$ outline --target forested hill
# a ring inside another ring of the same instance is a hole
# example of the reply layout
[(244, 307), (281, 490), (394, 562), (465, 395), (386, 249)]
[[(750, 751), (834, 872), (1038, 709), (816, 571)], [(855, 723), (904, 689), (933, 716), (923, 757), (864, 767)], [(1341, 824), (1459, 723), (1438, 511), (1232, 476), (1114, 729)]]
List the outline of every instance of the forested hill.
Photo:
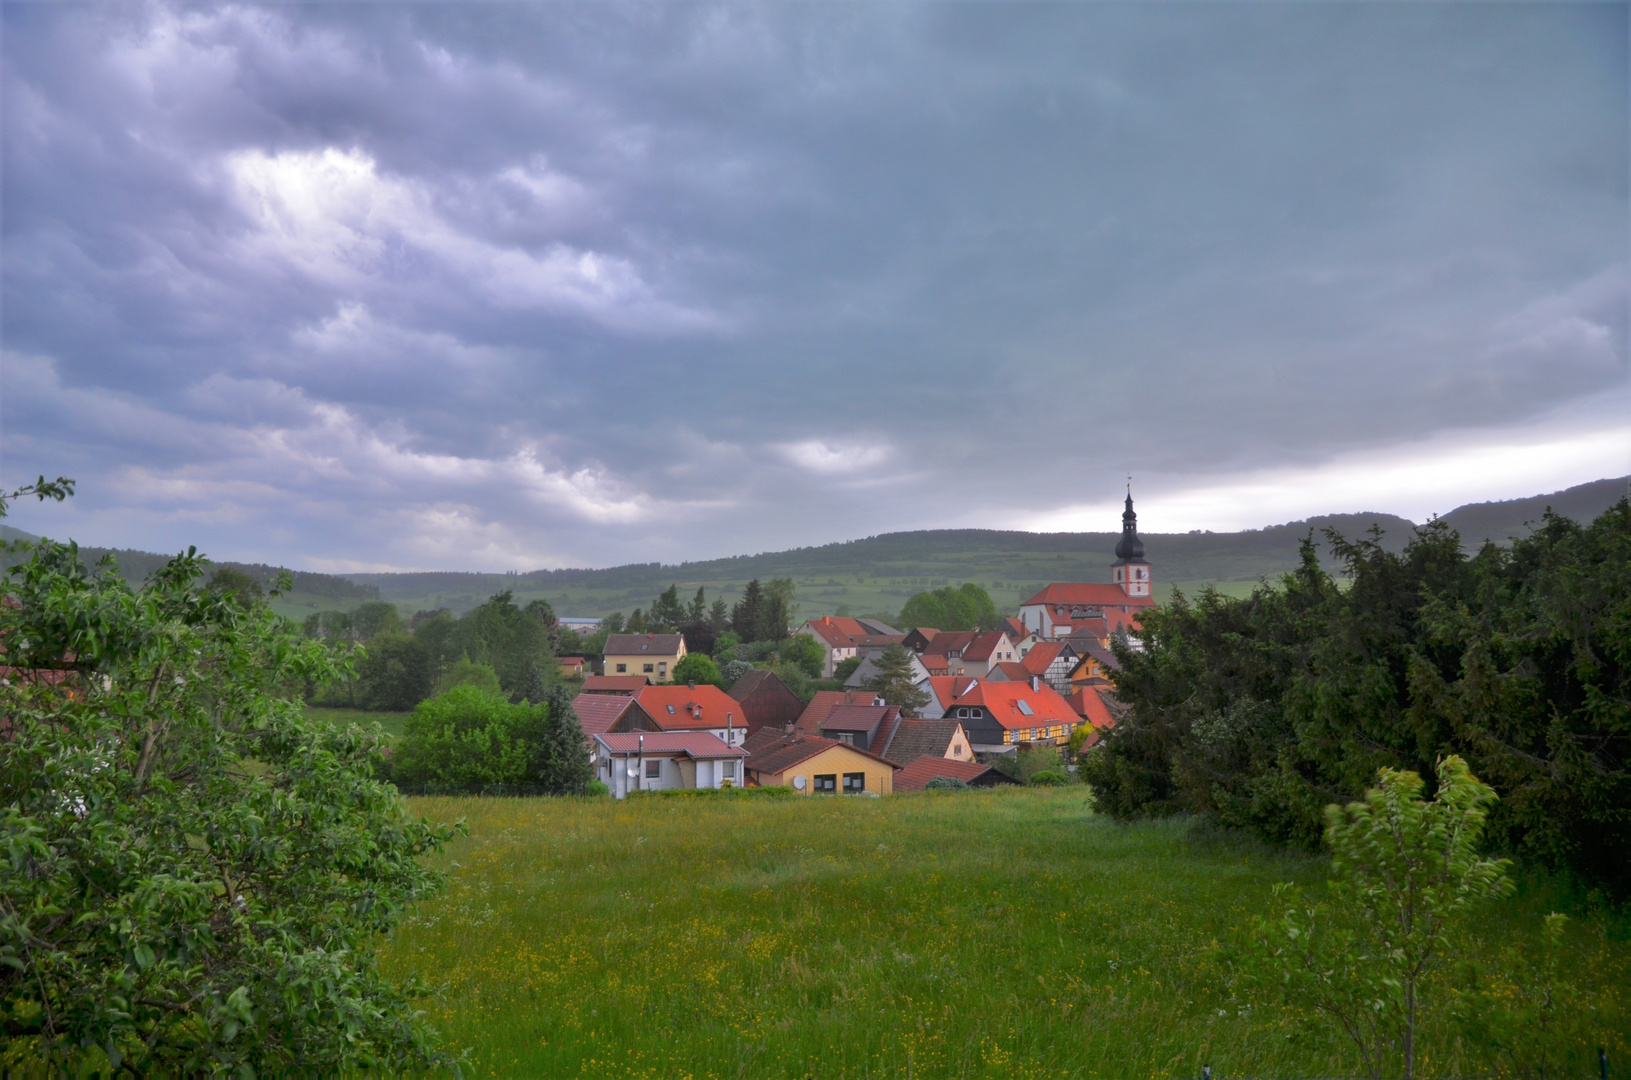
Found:
[[(351, 579), (378, 586), (384, 599), (458, 590), (502, 588), (529, 591), (578, 586), (647, 590), (666, 587), (670, 582), (745, 582), (752, 578), (852, 577), (946, 581), (1005, 579), (1106, 578), (1119, 533), (1041, 533), (972, 529), (899, 532), (815, 547), (669, 565), (650, 563), (599, 569), (561, 569), (502, 575), (445, 572), (356, 574)], [(1164, 580), (1247, 580), (1294, 565), (1301, 537), (1330, 525), (1347, 534), (1358, 534), (1377, 524), (1388, 534), (1388, 543), (1402, 543), (1412, 526), (1409, 521), (1386, 513), (1330, 516), (1242, 533), (1142, 534), (1151, 562), (1159, 566)]]
[[(651, 563), (600, 569), (571, 569), (510, 574), (444, 572), (331, 575), (296, 573), (296, 594), (280, 604), (294, 614), (319, 607), (348, 607), (373, 596), (397, 602), (405, 611), (441, 607), (463, 612), (502, 588), (512, 590), (519, 599), (546, 598), (561, 615), (598, 615), (645, 606), (671, 583), (732, 599), (749, 579), (794, 578), (801, 616), (847, 612), (884, 614), (896, 611), (908, 596), (925, 588), (971, 580), (987, 588), (1001, 609), (1010, 610), (1040, 585), (1057, 580), (1106, 581), (1118, 532), (1054, 533), (961, 529), (890, 533), (842, 543), (671, 565)], [(1352, 538), (1379, 526), (1389, 549), (1401, 547), (1415, 526), (1403, 518), (1383, 512), (1325, 516), (1244, 532), (1142, 533), (1161, 597), (1175, 583), (1190, 591), (1200, 582), (1232, 583), (1242, 590), (1262, 576), (1275, 576), (1295, 566), (1302, 537), (1331, 527)], [(1469, 546), (1525, 534), (1525, 523), (1538, 520), (1547, 506), (1582, 521), (1592, 519), (1627, 492), (1627, 478), (1604, 480), (1529, 499), (1465, 505), (1444, 516)], [(122, 571), (135, 582), (141, 580), (166, 557), (142, 552), (116, 551)], [(276, 571), (270, 566), (223, 563), (267, 582)], [(101, 549), (85, 549), (88, 560), (101, 555)]]
[[(379, 599), (377, 586), (352, 581), (344, 577), (304, 571), (290, 571), (295, 592), (310, 597), (349, 601)], [(173, 556), (136, 550), (81, 547), (82, 561), (88, 566), (93, 565), (105, 555), (113, 554), (122, 577), (134, 584), (141, 584), (153, 572), (164, 565)], [(214, 562), (215, 566), (244, 573), (269, 588), (283, 568), (256, 563)], [(8, 526), (0, 525), (0, 541), (22, 540), (33, 541), (39, 537)], [(15, 555), (5, 555), (5, 565), (12, 565), (19, 557)]]
[[(1055, 533), (962, 529), (891, 533), (843, 543), (672, 565), (649, 563), (594, 570), (570, 569), (513, 574), (415, 573), (350, 575), (352, 580), (377, 585), (386, 599), (509, 588), (528, 593), (580, 588), (651, 591), (675, 582), (739, 584), (755, 577), (909, 579), (1014, 583), (1016, 587), (1053, 580), (1105, 580), (1118, 532)], [(1141, 533), (1160, 580), (1167, 582), (1246, 581), (1280, 573), (1294, 566), (1302, 537), (1331, 527), (1351, 538), (1379, 526), (1390, 549), (1402, 546), (1414, 526), (1409, 520), (1383, 512), (1325, 516), (1244, 532)], [(1525, 522), (1538, 520), (1548, 505), (1571, 517), (1589, 521), (1627, 491), (1627, 478), (1602, 480), (1549, 495), (1505, 502), (1468, 504), (1444, 516), (1471, 548), (1488, 538), (1502, 541), (1525, 532)]]

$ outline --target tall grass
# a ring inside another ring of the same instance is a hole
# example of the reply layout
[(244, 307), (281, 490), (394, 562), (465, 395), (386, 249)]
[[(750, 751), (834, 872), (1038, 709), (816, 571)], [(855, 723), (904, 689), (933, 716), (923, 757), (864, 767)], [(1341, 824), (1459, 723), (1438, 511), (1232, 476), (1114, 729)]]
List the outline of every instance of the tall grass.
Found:
[[(1322, 862), (1205, 836), (1180, 819), (1123, 826), (1095, 816), (1081, 787), (866, 799), (730, 800), (409, 800), (414, 810), (435, 820), (468, 819), (470, 833), (443, 856), (454, 874), (449, 890), (417, 912), (385, 947), (385, 967), (398, 976), (416, 972), (442, 988), (426, 1005), (452, 1045), (468, 1048), (478, 1074), (597, 1077), (1167, 1077), (1197, 1074), (1205, 1063), (1221, 1074), (1304, 1076), (1352, 1073), (1351, 1055), (1334, 1033), (1234, 999), (1215, 951), (1265, 906), (1273, 881), (1315, 882), (1325, 874)], [(1580, 925), (1577, 932), (1594, 943), (1590, 974), (1611, 991), (1600, 1003), (1623, 1058), (1629, 1008), (1624, 977), (1631, 951)], [(1487, 1072), (1496, 1067), (1441, 1018), (1431, 1033), (1427, 1075)], [(1530, 892), (1490, 914), (1481, 931), (1491, 943), (1537, 924), (1547, 899)]]

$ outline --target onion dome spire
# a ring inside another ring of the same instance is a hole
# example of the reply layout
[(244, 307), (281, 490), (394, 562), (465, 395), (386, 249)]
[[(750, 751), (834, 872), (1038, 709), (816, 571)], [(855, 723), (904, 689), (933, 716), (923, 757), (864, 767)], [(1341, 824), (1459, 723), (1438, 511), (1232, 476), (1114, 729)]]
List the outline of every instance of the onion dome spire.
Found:
[(1145, 557), (1145, 548), (1137, 533), (1137, 518), (1129, 486), (1122, 518), (1123, 522), (1122, 535), (1115, 548), (1115, 553), (1120, 561), (1143, 561)]

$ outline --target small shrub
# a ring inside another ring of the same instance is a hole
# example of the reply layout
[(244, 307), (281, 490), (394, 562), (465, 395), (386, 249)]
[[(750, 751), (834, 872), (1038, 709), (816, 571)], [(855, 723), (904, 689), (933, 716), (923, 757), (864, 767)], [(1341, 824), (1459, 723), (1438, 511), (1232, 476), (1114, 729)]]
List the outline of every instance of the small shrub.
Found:
[(585, 789), (585, 795), (595, 797), (608, 796), (610, 793), (610, 788), (603, 782), (598, 780), (594, 780), (589, 782)]
[(1062, 786), (1070, 783), (1070, 778), (1065, 772), (1055, 769), (1046, 769), (1033, 774), (1028, 783), (1033, 786)]
[(967, 791), (973, 788), (965, 781), (956, 777), (934, 777), (925, 784), (924, 791)]

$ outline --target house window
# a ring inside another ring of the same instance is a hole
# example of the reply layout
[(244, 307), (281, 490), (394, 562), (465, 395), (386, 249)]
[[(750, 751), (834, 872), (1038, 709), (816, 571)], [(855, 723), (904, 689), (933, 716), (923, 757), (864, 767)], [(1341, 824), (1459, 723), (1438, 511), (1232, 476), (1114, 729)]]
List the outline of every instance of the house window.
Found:
[(816, 774), (814, 778), (814, 793), (836, 793), (837, 787), (837, 774)]
[(965, 707), (960, 707), (957, 712), (958, 718), (969, 718), (969, 710)]
[(660, 778), (661, 772), (661, 759), (655, 759), (645, 762), (645, 777), (648, 779), (656, 779)]
[(643, 665), (643, 673), (649, 674), (654, 672), (654, 665), (649, 663)]
[(837, 732), (836, 735), (838, 741), (844, 744), (853, 746), (855, 742), (855, 735), (851, 732)]
[(659, 675), (666, 675), (667, 670), (667, 666), (666, 662), (658, 663)]
[(866, 776), (864, 772), (843, 774), (843, 789), (846, 794), (854, 794), (864, 792), (866, 788)]
[(627, 663), (618, 663), (616, 666), (616, 672), (620, 674), (626, 673), (627, 669)]
[(960, 744), (952, 748), (954, 757), (961, 757), (963, 752), (963, 747)]
[(725, 761), (721, 763), (721, 777), (722, 781), (735, 783), (737, 778), (735, 761)]

